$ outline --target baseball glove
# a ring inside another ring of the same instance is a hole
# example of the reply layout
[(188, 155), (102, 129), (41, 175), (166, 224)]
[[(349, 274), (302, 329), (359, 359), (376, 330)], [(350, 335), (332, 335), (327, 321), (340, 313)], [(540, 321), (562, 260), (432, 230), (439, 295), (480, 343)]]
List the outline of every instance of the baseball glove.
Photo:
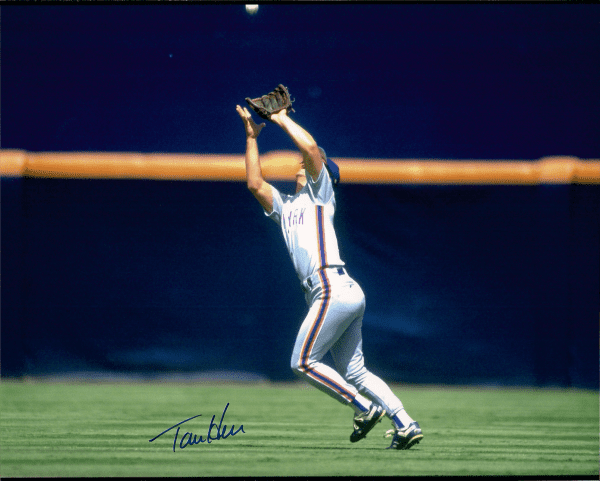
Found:
[(273, 91), (265, 95), (253, 99), (249, 98), (245, 99), (249, 106), (262, 118), (267, 120), (271, 120), (270, 116), (285, 109), (288, 112), (294, 112), (292, 105), (293, 100), (291, 98), (288, 89), (280, 83)]

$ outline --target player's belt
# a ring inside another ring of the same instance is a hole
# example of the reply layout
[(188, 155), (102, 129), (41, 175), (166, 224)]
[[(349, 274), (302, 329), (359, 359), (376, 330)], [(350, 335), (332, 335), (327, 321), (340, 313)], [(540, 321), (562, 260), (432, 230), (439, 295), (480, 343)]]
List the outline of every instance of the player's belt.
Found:
[(310, 290), (319, 283), (319, 271), (326, 270), (330, 273), (341, 275), (346, 275), (347, 271), (343, 267), (339, 266), (328, 266), (321, 268), (316, 272), (302, 281), (302, 287), (305, 292)]

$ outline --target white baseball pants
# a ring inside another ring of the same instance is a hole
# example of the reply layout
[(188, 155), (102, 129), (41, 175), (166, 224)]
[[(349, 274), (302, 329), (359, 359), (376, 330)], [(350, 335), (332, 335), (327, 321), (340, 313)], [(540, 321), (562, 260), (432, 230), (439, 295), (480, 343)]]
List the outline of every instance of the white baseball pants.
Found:
[[(352, 404), (358, 392), (385, 409), (389, 418), (403, 408), (401, 401), (396, 397), (386, 383), (365, 368), (362, 350), (362, 322), (365, 310), (365, 296), (360, 286), (346, 274), (345, 269), (335, 267), (320, 270), (303, 283), (309, 311), (299, 330), (292, 355), (291, 366), (294, 372), (325, 393), (344, 404)], [(336, 370), (320, 361), (329, 350), (333, 356)]]

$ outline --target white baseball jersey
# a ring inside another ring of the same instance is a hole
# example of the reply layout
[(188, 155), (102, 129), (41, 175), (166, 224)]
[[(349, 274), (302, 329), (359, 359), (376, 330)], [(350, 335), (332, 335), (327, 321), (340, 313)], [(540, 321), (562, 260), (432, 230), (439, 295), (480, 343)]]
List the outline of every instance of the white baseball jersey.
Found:
[(346, 264), (340, 259), (337, 239), (333, 225), (336, 204), (332, 183), (324, 165), (316, 181), (307, 173), (307, 183), (300, 191), (294, 195), (283, 194), (273, 187), (273, 212), (265, 214), (280, 225), (288, 251), (299, 279), (302, 281), (316, 272), (321, 268), (327, 266), (342, 266)]
[[(340, 258), (337, 240), (333, 225), (336, 203), (332, 183), (325, 167), (323, 167), (316, 182), (307, 175), (307, 184), (296, 195), (286, 195), (273, 188), (273, 211), (268, 216), (280, 225), (290, 257), (301, 281), (318, 273), (318, 281), (306, 287), (305, 296), (309, 310), (298, 332), (291, 359), (291, 368), (310, 383), (341, 403), (350, 404), (358, 411), (367, 411), (370, 401), (359, 393), (364, 393), (384, 408), (389, 416), (398, 412), (404, 407), (400, 401), (383, 381), (366, 369), (362, 351), (362, 324), (365, 308), (365, 298), (362, 289), (342, 268), (320, 270), (325, 267), (346, 265)], [(322, 362), (322, 358), (329, 350), (332, 354), (336, 367), (335, 369)]]

